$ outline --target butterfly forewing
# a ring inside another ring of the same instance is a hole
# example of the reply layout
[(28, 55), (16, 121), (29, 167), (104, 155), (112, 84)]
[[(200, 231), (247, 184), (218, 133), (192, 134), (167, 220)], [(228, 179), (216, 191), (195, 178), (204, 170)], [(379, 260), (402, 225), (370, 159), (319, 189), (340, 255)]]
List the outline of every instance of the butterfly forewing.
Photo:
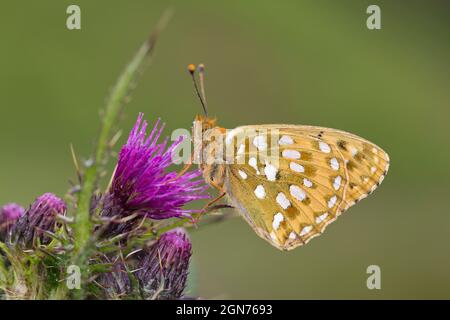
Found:
[(232, 135), (239, 134), (241, 138), (232, 140), (227, 135), (227, 142), (233, 149), (234, 162), (227, 164), (225, 190), (234, 205), (258, 234), (279, 249), (288, 250), (306, 243), (311, 239), (322, 233), (326, 226), (337, 218), (339, 214), (375, 190), (387, 173), (389, 158), (385, 152), (370, 142), (354, 135), (341, 131), (325, 128), (306, 126), (276, 125), (244, 126), (233, 130)]

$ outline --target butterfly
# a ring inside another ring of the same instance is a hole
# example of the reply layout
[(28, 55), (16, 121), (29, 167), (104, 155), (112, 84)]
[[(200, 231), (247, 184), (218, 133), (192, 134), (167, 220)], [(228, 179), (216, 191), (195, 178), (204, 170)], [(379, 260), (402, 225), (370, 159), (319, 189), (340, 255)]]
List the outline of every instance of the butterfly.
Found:
[[(220, 191), (260, 237), (278, 249), (289, 250), (305, 244), (325, 231), (327, 226), (349, 208), (372, 193), (380, 185), (387, 173), (389, 166), (389, 155), (372, 142), (350, 133), (334, 129), (312, 126), (281, 124), (274, 124), (241, 126), (230, 130), (217, 126), (215, 119), (208, 118), (203, 83), (203, 66), (196, 67), (191, 64), (189, 67), (197, 94), (204, 108), (205, 116), (199, 114), (194, 121), (194, 130), (201, 131), (202, 139), (193, 146), (201, 149), (200, 169), (206, 182)], [(198, 69), (202, 89), (199, 90), (194, 75)]]

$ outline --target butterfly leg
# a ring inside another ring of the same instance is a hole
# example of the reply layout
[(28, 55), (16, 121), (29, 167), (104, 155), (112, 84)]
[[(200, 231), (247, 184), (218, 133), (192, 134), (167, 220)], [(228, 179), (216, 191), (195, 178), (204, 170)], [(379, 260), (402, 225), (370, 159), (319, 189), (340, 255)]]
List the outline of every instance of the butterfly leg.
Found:
[(208, 209), (209, 212), (220, 209), (232, 209), (236, 208), (232, 206), (227, 204), (217, 204), (219, 205), (210, 206)]
[(195, 218), (194, 224), (199, 221), (204, 214), (211, 211), (215, 209), (216, 206), (213, 206), (214, 204), (223, 198), (226, 194), (227, 193), (223, 192), (221, 194), (209, 202), (201, 209), (199, 214), (196, 219)]
[(202, 213), (206, 212), (210, 207), (211, 209), (211, 206), (223, 198), (226, 194), (224, 191), (223, 193), (222, 193), (217, 197), (204, 206), (201, 211)]
[[(211, 216), (209, 220), (204, 221), (204, 225), (207, 224), (211, 224), (220, 222), (225, 220), (229, 217), (232, 216), (233, 212), (227, 211), (226, 211), (218, 215)], [(216, 210), (230, 208), (234, 208), (234, 207), (230, 205), (220, 204), (218, 205), (214, 205), (208, 208), (208, 209), (207, 213)]]
[(201, 210), (200, 213), (194, 222), (196, 224), (205, 214), (214, 210), (216, 206), (214, 206), (212, 205), (221, 199), (225, 196), (225, 193), (223, 193), (217, 197), (204, 206)]

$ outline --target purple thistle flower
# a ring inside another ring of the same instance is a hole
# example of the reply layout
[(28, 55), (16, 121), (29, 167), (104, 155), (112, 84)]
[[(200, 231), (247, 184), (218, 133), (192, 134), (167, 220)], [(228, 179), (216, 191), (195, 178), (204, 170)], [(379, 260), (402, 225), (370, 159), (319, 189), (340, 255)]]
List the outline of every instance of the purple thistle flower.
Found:
[(192, 246), (186, 233), (181, 227), (162, 234), (158, 241), (142, 254), (138, 270), (136, 274), (142, 293), (146, 299), (179, 299), (183, 294), (185, 287), (188, 274), (189, 262)]
[(64, 215), (67, 209), (64, 201), (51, 193), (45, 193), (36, 199), (22, 216), (17, 221), (11, 231), (11, 243), (18, 243), (24, 246), (29, 246), (35, 238), (39, 238), (42, 244), (50, 242), (50, 238), (42, 233), (45, 231), (53, 232), (56, 225), (56, 216), (59, 214)]
[[(159, 125), (159, 119), (148, 136), (147, 133), (147, 122), (142, 118), (144, 114), (140, 113), (134, 127), (131, 131), (127, 142), (121, 149), (110, 189), (103, 199), (102, 217), (121, 219), (136, 214), (138, 218), (114, 228), (119, 232), (129, 231), (133, 223), (142, 218), (161, 219), (176, 217), (189, 217), (193, 210), (187, 210), (183, 208), (189, 202), (210, 197), (205, 192), (207, 188), (199, 170), (192, 171), (179, 176), (177, 172), (167, 170), (172, 163), (172, 155), (174, 150), (182, 141), (182, 137), (168, 147), (168, 138), (164, 139), (162, 143), (157, 143), (165, 125)], [(117, 232), (112, 232), (110, 227), (109, 234), (117, 234)]]
[(17, 220), (23, 215), (25, 211), (23, 207), (15, 203), (8, 203), (1, 207), (0, 208), (0, 241), (4, 241), (5, 240), (5, 236), (8, 231), (15, 222)]

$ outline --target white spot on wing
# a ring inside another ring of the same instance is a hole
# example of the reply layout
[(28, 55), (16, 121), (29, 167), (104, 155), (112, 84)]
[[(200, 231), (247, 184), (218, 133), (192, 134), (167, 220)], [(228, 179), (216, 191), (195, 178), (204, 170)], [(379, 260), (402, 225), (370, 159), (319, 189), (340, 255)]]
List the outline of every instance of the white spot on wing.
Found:
[(253, 144), (258, 150), (262, 151), (267, 149), (267, 144), (266, 137), (262, 135), (257, 135), (253, 140)]
[(337, 190), (340, 188), (342, 180), (341, 176), (337, 176), (334, 180), (333, 185), (334, 189)]
[(252, 157), (249, 160), (249, 165), (253, 168), (254, 168), (257, 174), (259, 175), (260, 173), (257, 165), (257, 161), (256, 158)]
[(265, 164), (264, 172), (266, 176), (269, 181), (276, 181), (276, 176), (278, 171), (277, 168), (266, 161), (266, 166)]
[(247, 175), (244, 171), (240, 170), (238, 172), (242, 179), (245, 179), (243, 180), (247, 179)]
[(299, 235), (302, 236), (306, 235), (307, 234), (312, 230), (312, 226), (305, 226), (301, 231)]
[(274, 229), (274, 230), (278, 230), (280, 224), (284, 219), (284, 217), (282, 213), (278, 213), (274, 215), (272, 225)]
[(305, 172), (303, 171), (305, 171), (303, 166), (297, 163), (293, 162), (291, 162), (290, 165), (290, 169), (296, 172), (303, 173)]
[(350, 152), (353, 157), (358, 153), (358, 151), (355, 147), (351, 146), (350, 147)]
[(304, 178), (303, 181), (304, 186), (309, 187), (307, 188), (311, 188), (313, 185), (313, 183), (309, 180), (306, 178)]
[(317, 224), (321, 223), (322, 222), (327, 218), (328, 214), (328, 212), (326, 212), (321, 215), (315, 218), (317, 219), (315, 220)]
[(371, 170), (370, 168), (372, 174), (376, 172), (377, 170), (377, 169), (374, 165), (372, 168), (371, 166)]
[(332, 169), (336, 171), (339, 170), (339, 163), (337, 159), (336, 158), (332, 158), (330, 161), (330, 165)]
[(289, 145), (294, 143), (293, 139), (290, 136), (284, 135), (280, 138), (279, 143), (279, 145)]
[(337, 197), (336, 196), (332, 196), (329, 200), (328, 203), (328, 207), (331, 208), (335, 206), (333, 205), (335, 205), (337, 201)]
[(291, 137), (284, 135), (285, 136), (281, 136), (280, 141), (279, 139), (278, 144), (282, 145), (286, 145), (293, 144), (294, 142)]
[(264, 187), (262, 185), (258, 185), (255, 189), (254, 192), (257, 198), (262, 199), (264, 199), (266, 195)]
[(292, 196), (296, 199), (300, 201), (303, 201), (306, 197), (306, 193), (299, 187), (295, 185), (291, 185), (290, 188), (290, 192)]
[(299, 151), (295, 150), (286, 149), (282, 151), (282, 155), (284, 158), (299, 159), (300, 159), (301, 155)]
[(291, 204), (289, 200), (287, 198), (284, 193), (280, 192), (277, 196), (276, 199), (277, 203), (284, 209), (287, 209)]
[(289, 235), (289, 239), (293, 240), (296, 239), (297, 236), (295, 232), (293, 230)]
[(326, 143), (322, 141), (319, 142), (319, 147), (322, 152), (326, 153), (330, 153), (331, 151), (331, 150), (330, 146)]

